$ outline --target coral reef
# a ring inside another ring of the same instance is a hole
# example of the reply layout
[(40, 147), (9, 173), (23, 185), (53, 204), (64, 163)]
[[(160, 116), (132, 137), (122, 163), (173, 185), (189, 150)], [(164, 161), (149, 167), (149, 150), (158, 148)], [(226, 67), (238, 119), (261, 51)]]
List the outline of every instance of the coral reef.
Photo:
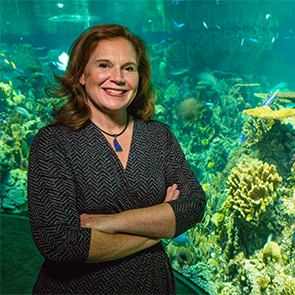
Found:
[(269, 208), (271, 209), (277, 196), (276, 191), (282, 181), (282, 177), (280, 177), (274, 165), (270, 165), (261, 161), (255, 161), (252, 163), (248, 163), (245, 161), (240, 162), (242, 163), (237, 164), (237, 168), (234, 169), (228, 179), (229, 189), (227, 189), (228, 198), (225, 207), (234, 212), (236, 211), (239, 215), (247, 221), (258, 225), (263, 219), (263, 214), (268, 214)]
[(295, 116), (295, 109), (291, 109), (287, 108), (274, 111), (269, 107), (267, 106), (261, 106), (263, 107), (259, 107), (252, 109), (245, 110), (244, 109), (243, 114), (251, 116), (257, 118), (269, 119), (273, 119), (282, 120), (290, 117)]
[[(295, 102), (293, 89), (277, 93), (276, 99), (270, 107), (261, 106), (271, 89), (278, 89), (271, 84), (282, 77), (276, 73), (270, 75), (270, 71), (282, 71), (282, 62), (266, 59), (273, 46), (273, 40), (276, 36), (269, 24), (276, 25), (274, 13), (267, 22), (263, 13), (257, 18), (247, 18), (244, 12), (238, 18), (243, 20), (243, 27), (227, 28), (228, 22), (231, 18), (218, 11), (219, 22), (213, 22), (212, 13), (205, 15), (202, 9), (200, 19), (206, 20), (206, 26), (196, 22), (195, 11), (188, 9), (194, 5), (211, 5), (206, 1), (181, 1), (176, 5), (163, 1), (157, 1), (157, 12), (147, 9), (147, 17), (152, 22), (145, 22), (143, 32), (183, 32), (166, 15), (168, 9), (173, 10), (173, 21), (183, 21), (189, 33), (185, 38), (174, 39), (172, 35), (154, 44), (148, 44), (152, 59), (153, 79), (158, 95), (155, 118), (169, 125), (179, 142), (193, 171), (205, 190), (207, 198), (207, 206), (203, 222), (184, 234), (190, 242), (185, 246), (175, 245), (172, 240), (164, 242), (173, 267), (201, 286), (210, 294), (249, 294), (253, 295), (294, 294), (295, 260), (294, 224), (295, 212), (295, 111), (290, 103)], [(52, 120), (51, 111), (57, 99), (45, 97), (44, 87), (52, 82), (53, 74), (62, 75), (53, 65), (53, 61), (57, 61), (61, 50), (51, 49), (41, 57), (37, 55), (38, 51), (29, 44), (14, 44), (3, 53), (10, 63), (1, 62), (3, 75), (0, 82), (1, 116), (0, 125), (0, 168), (2, 212), (26, 214), (26, 179), (29, 149), (33, 139), (38, 130)], [(232, 8), (243, 4), (238, 0), (217, 7), (221, 10), (227, 5)], [(267, 76), (257, 70), (261, 65), (265, 65)], [(187, 7), (184, 14), (178, 9), (181, 5)], [(154, 5), (147, 1), (147, 7)]]
[(1, 211), (9, 212), (14, 213), (19, 213), (27, 210), (27, 172), (19, 169), (15, 169), (10, 171), (5, 179), (1, 185)]

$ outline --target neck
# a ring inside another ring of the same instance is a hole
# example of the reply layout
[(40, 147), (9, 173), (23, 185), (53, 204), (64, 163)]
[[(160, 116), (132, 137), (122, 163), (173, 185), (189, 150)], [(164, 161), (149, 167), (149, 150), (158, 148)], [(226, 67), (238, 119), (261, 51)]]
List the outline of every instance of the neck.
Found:
[(91, 116), (91, 121), (95, 124), (101, 129), (107, 132), (112, 134), (116, 134), (122, 131), (122, 128), (126, 125), (127, 121), (127, 117), (128, 115), (126, 111), (115, 115), (114, 114), (110, 114), (102, 113), (98, 116)]

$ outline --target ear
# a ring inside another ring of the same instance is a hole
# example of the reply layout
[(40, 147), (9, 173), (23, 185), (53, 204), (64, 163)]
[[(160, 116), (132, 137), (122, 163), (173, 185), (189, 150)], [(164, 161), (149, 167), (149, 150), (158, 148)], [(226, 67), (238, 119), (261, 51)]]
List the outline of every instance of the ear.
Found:
[(79, 81), (81, 85), (83, 85), (84, 87), (85, 83), (85, 77), (84, 72), (80, 77)]

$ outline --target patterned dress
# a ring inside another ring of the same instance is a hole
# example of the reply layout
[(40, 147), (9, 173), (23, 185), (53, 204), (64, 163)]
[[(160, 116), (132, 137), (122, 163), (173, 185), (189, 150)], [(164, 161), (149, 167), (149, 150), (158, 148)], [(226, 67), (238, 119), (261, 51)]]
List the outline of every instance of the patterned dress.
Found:
[(126, 210), (147, 207), (164, 202), (167, 187), (176, 182), (180, 191), (179, 199), (169, 202), (174, 211), (176, 219), (176, 237), (202, 220), (206, 201), (204, 192), (188, 165), (178, 142), (167, 125), (154, 121), (135, 120), (130, 151), (126, 168), (124, 169), (118, 157), (104, 136), (90, 120), (82, 130), (74, 132), (67, 130), (63, 125), (53, 124), (41, 129), (35, 137), (30, 151), (28, 179), (28, 199), (31, 228), (34, 240), (38, 249), (45, 259), (34, 287), (33, 294), (124, 294), (132, 295), (139, 294), (175, 294), (174, 278), (169, 260), (161, 243), (126, 257), (108, 262), (90, 264), (85, 262), (87, 258), (90, 244), (91, 229), (80, 227), (80, 214), (85, 213), (92, 214), (96, 213), (105, 214), (118, 213)]

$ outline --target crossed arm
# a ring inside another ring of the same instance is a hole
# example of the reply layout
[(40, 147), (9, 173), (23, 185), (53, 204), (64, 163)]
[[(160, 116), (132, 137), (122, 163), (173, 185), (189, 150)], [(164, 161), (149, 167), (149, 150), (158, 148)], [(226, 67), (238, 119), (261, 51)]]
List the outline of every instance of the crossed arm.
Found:
[(176, 183), (167, 189), (164, 203), (150, 207), (125, 211), (117, 214), (83, 214), (80, 216), (81, 222), (81, 227), (91, 228), (91, 237), (89, 253), (86, 263), (94, 263), (118, 259), (130, 255), (154, 245), (159, 242), (162, 238), (173, 238), (176, 226), (175, 217), (172, 207), (166, 202), (177, 199), (179, 195)]

